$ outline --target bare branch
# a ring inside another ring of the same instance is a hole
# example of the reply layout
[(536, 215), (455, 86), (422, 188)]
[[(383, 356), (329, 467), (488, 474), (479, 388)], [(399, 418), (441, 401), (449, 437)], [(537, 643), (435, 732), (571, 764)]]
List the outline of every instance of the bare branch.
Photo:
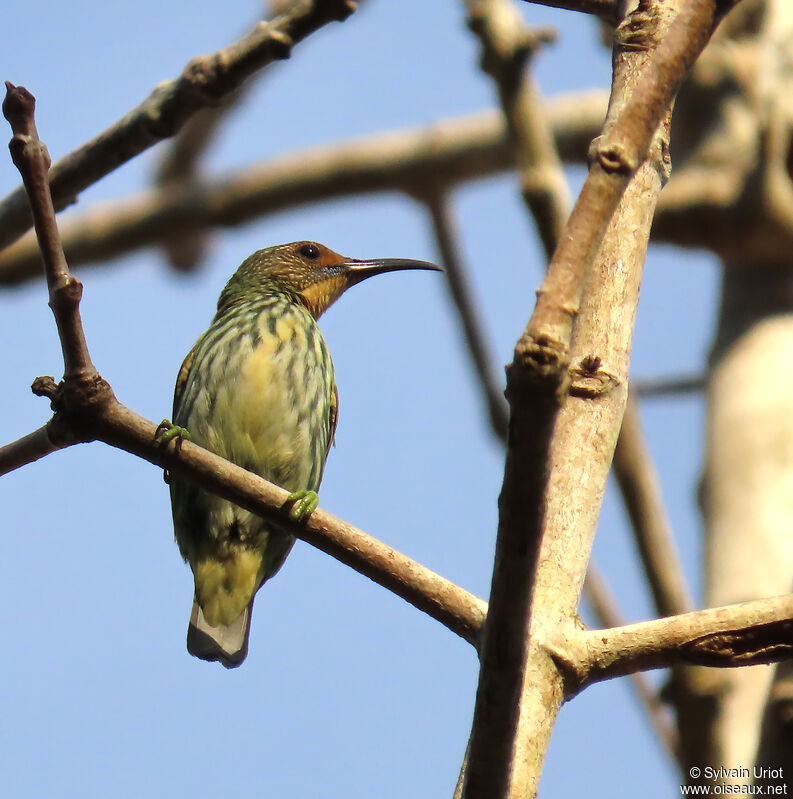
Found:
[(202, 487), (278, 524), (283, 529), (323, 551), (386, 588), (437, 620), (476, 647), (486, 611), (485, 602), (394, 549), (320, 508), (314, 511), (308, 521), (302, 526), (291, 521), (285, 508), (290, 493), (186, 440), (178, 452), (164, 451), (155, 444), (156, 426), (114, 400), (103, 407), (95, 419), (97, 439), (132, 453), (195, 482)]
[[(617, 41), (612, 99), (604, 132), (594, 149), (590, 172), (552, 260), (527, 329), (517, 345), (506, 383), (511, 420), (490, 604), (481, 649), (481, 665), (465, 794), (467, 799), (534, 795), (555, 715), (561, 703), (563, 678), (555, 662), (537, 647), (544, 625), (574, 616), (590, 550), (605, 482), (624, 407), (629, 350), (641, 271), (654, 206), (666, 168), (663, 157), (670, 104), (679, 82), (707, 41), (714, 24), (715, 4), (706, 0), (688, 0), (670, 26), (678, 4), (643, 4), (622, 24)], [(562, 405), (567, 389), (569, 351), (574, 359), (572, 398)], [(609, 228), (627, 185), (636, 176), (630, 191)], [(653, 143), (653, 161), (644, 164)]]
[[(380, 191), (404, 191), (421, 194), (422, 187), (454, 184), (510, 168), (513, 162), (501, 114), (489, 112), (440, 122), (432, 126), (359, 138), (339, 144), (318, 147), (251, 165), (238, 174), (173, 193), (146, 192), (127, 200), (105, 204), (64, 221), (60, 229), (70, 264), (102, 263), (123, 253), (162, 242), (175, 235), (220, 226), (237, 226), (266, 214), (324, 200)], [(599, 90), (560, 96), (547, 102), (546, 114), (563, 158), (580, 163), (591, 140), (599, 129), (605, 113), (607, 94)], [(35, 236), (30, 235), (0, 253), (0, 283), (15, 284), (40, 274), (40, 262)]]
[(638, 403), (631, 394), (628, 399), (614, 456), (614, 469), (632, 524), (634, 535), (658, 614), (664, 616), (685, 613), (695, 607), (690, 597), (662, 498), (658, 478), (642, 430)]
[(720, 668), (770, 663), (793, 657), (793, 594), (715, 608), (604, 630), (576, 631), (572, 636), (561, 630), (557, 652), (564, 653), (569, 645), (572, 657), (564, 656), (566, 662), (574, 663), (580, 681), (579, 688), (597, 681), (627, 674), (637, 671), (666, 667), (680, 662)]
[[(288, 58), (293, 45), (331, 21), (342, 21), (355, 11), (356, 3), (351, 0), (307, 0), (271, 22), (259, 24), (241, 40), (208, 56), (199, 56), (190, 61), (179, 78), (159, 84), (146, 100), (92, 140), (63, 158), (52, 167), (50, 178), (54, 205), (59, 210), (75, 200), (80, 192), (119, 166), (163, 139), (175, 134), (196, 111), (217, 102), (225, 95), (233, 91), (255, 72), (276, 60)], [(24, 190), (21, 186), (0, 202), (0, 247), (8, 245), (30, 228), (31, 222)]]
[(631, 384), (631, 390), (638, 397), (652, 399), (661, 398), (673, 395), (701, 393), (706, 385), (706, 378), (702, 374), (669, 378), (641, 379), (633, 380)]
[(545, 119), (543, 103), (537, 86), (526, 70), (526, 65), (540, 45), (553, 40), (555, 33), (544, 30), (535, 30), (524, 25), (514, 5), (508, 0), (467, 0), (470, 28), (479, 38), (482, 48), (481, 66), (495, 81), (514, 151), (524, 199), (536, 223), (539, 236), (548, 257), (553, 253), (570, 209), (569, 192), (550, 129)]
[(57, 446), (50, 438), (48, 426), (46, 425), (16, 441), (0, 447), (0, 476), (33, 462), (68, 445)]
[(46, 148), (39, 139), (34, 120), (35, 98), (23, 87), (16, 87), (6, 81), (6, 97), (3, 103), (3, 114), (11, 125), (13, 136), (9, 144), (12, 160), (21, 174), (31, 210), (49, 289), (49, 303), (55, 317), (63, 353), (65, 378), (87, 379), (96, 374), (85, 340), (79, 310), (79, 302), (82, 292), (82, 284), (71, 275), (64, 256), (51, 199), (48, 178), (50, 159)]
[(448, 197), (439, 193), (427, 200), (427, 205), (432, 221), (435, 236), (453, 302), (456, 308), (468, 347), (489, 412), (491, 427), (499, 439), (506, 442), (508, 420), (507, 407), (503, 394), (503, 390), (490, 354), (490, 349), (472, 296), (466, 269), (463, 262)]

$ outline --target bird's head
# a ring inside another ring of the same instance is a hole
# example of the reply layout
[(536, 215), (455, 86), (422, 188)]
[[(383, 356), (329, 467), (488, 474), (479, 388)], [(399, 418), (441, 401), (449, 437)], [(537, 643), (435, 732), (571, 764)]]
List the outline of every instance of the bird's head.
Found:
[(398, 258), (362, 260), (347, 258), (318, 243), (307, 241), (300, 241), (259, 250), (246, 259), (231, 278), (221, 295), (218, 305), (219, 310), (241, 297), (248, 298), (274, 289), (294, 296), (305, 305), (316, 319), (350, 287), (371, 276), (386, 272), (416, 269), (441, 271), (437, 265), (424, 261)]

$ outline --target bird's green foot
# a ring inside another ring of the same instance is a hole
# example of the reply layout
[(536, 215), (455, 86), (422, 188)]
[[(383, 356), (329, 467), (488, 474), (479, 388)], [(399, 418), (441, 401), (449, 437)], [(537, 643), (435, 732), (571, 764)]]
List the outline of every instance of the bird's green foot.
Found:
[[(173, 424), (170, 420), (164, 419), (158, 426), (156, 430), (154, 439), (156, 444), (161, 447), (167, 446), (170, 441), (175, 440), (175, 447), (178, 452), (180, 450), (183, 440), (190, 439), (190, 433), (186, 428)], [(166, 468), (163, 473), (163, 478), (166, 484), (171, 484), (171, 476), (169, 470)]]
[(291, 493), (287, 499), (287, 503), (292, 503), (289, 513), (290, 518), (299, 522), (304, 522), (317, 507), (319, 503), (318, 495), (315, 491), (309, 490), (300, 490)]
[(164, 419), (158, 426), (155, 433), (155, 442), (160, 446), (165, 446), (171, 441), (175, 439), (177, 450), (181, 445), (182, 441), (186, 439), (190, 440), (190, 433), (186, 428), (173, 424), (170, 420)]

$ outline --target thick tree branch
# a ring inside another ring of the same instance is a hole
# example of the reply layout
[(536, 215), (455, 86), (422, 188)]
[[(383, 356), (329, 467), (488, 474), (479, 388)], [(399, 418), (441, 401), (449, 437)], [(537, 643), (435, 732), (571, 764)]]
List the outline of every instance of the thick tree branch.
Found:
[[(466, 799), (534, 795), (553, 722), (563, 699), (563, 678), (552, 659), (538, 648), (543, 627), (574, 615), (587, 564), (607, 472), (622, 417), (633, 317), (649, 227), (664, 168), (662, 123), (668, 121), (670, 104), (681, 79), (705, 44), (714, 25), (715, 3), (701, 0), (678, 4), (643, 4), (619, 27), (611, 107), (602, 138), (593, 148), (591, 169), (550, 265), (527, 329), (518, 343), (508, 377), (507, 395), (512, 413), (490, 603), (481, 650), (481, 667), (465, 793)], [(573, 397), (559, 413), (567, 389), (569, 352), (574, 359)], [(608, 226), (633, 175), (633, 187), (614, 220), (608, 241), (601, 246)], [(641, 169), (656, 135), (653, 162)], [(680, 9), (671, 27), (668, 18)]]
[[(293, 45), (331, 21), (342, 21), (355, 11), (356, 3), (351, 0), (308, 0), (294, 6), (289, 12), (267, 23), (260, 23), (247, 35), (237, 42), (208, 56), (199, 56), (190, 61), (179, 78), (159, 84), (146, 100), (92, 140), (63, 158), (52, 167), (50, 178), (53, 201), (58, 210), (73, 202), (79, 193), (116, 168), (161, 140), (175, 134), (197, 110), (213, 104), (242, 84), (252, 74), (276, 60), (288, 58)], [(31, 221), (24, 189), (20, 187), (0, 202), (0, 248), (12, 242), (30, 227)]]
[[(237, 226), (263, 215), (329, 199), (383, 191), (404, 191), (421, 194), (422, 189), (453, 185), (510, 168), (513, 161), (503, 119), (496, 112), (488, 112), (440, 122), (432, 126), (359, 138), (338, 144), (317, 147), (251, 165), (239, 173), (176, 192), (147, 192), (119, 202), (107, 203), (61, 222), (61, 236), (71, 265), (104, 262), (123, 253), (159, 243), (175, 235), (216, 227)], [(583, 159), (590, 141), (600, 128), (605, 112), (607, 95), (600, 90), (560, 96), (547, 102), (546, 113), (562, 158), (578, 163)], [(0, 253), (0, 284), (15, 284), (40, 275), (40, 261), (35, 236), (30, 235)]]

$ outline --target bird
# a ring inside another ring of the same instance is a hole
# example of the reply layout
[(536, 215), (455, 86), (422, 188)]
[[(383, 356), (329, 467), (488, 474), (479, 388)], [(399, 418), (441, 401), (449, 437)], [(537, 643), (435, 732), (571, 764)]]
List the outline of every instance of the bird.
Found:
[[(300, 241), (258, 250), (242, 262), (221, 293), (212, 323), (186, 356), (177, 377), (171, 422), (164, 420), (157, 433), (164, 442), (173, 437), (189, 440), (290, 491), (290, 517), (304, 521), (319, 503), (317, 494), (337, 424), (338, 396), (332, 359), (316, 320), (349, 288), (373, 275), (400, 270), (441, 270), (428, 261), (393, 258), (362, 260), (345, 257), (314, 241)], [(202, 660), (217, 661), (228, 669), (238, 667), (247, 657), (253, 602), (258, 589), (281, 568), (296, 539), (276, 525), (177, 476), (169, 475), (174, 534), (181, 554), (193, 571), (195, 590), (187, 637), (187, 652)]]

